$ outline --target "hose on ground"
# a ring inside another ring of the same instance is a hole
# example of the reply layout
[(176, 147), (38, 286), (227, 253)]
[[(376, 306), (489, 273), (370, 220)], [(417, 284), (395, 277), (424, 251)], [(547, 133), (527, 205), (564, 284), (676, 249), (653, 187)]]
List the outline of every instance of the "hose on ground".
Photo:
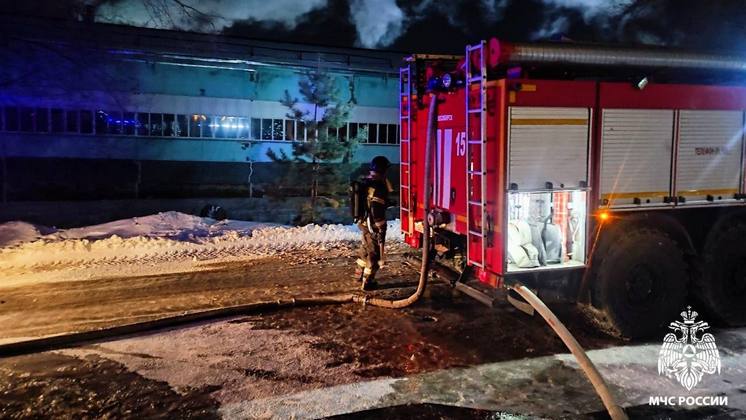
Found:
[(522, 284), (519, 283), (511, 287), (518, 293), (540, 314), (561, 339), (576, 359), (578, 363), (598, 394), (607, 410), (612, 420), (628, 420), (627, 415), (615, 400), (603, 378), (583, 349), (574, 337), (564, 325), (554, 314), (533, 292)]
[(423, 205), (424, 211), (422, 252), (422, 258), (419, 281), (416, 291), (413, 294), (406, 298), (395, 300), (391, 300), (379, 298), (361, 298), (357, 297), (356, 299), (362, 299), (364, 303), (380, 307), (396, 309), (403, 308), (409, 306), (418, 300), (425, 291), (429, 269), (431, 249), (430, 248), (430, 227), (427, 215), (430, 209), (431, 193), (430, 185), (432, 176), (432, 141), (436, 127), (435, 123), (436, 117), (437, 97), (435, 93), (430, 93), (430, 100), (427, 124), (427, 128), (425, 150), (424, 201)]

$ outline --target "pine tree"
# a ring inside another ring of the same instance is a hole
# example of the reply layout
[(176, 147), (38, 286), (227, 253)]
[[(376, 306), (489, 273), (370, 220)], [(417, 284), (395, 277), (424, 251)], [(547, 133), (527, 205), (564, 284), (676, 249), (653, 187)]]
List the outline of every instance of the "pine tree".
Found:
[(350, 112), (354, 106), (354, 96), (351, 89), (350, 101), (343, 102), (333, 76), (319, 70), (305, 72), (299, 82), (300, 99), (292, 97), (286, 89), (280, 103), (289, 109), (286, 117), (302, 124), (307, 130), (306, 141), (298, 140), (292, 144), (292, 157), (287, 156), (282, 150), (279, 156), (270, 148), (267, 154), (273, 161), (286, 164), (288, 177), (283, 181), (289, 183), (306, 185), (309, 192), (310, 202), (302, 211), (301, 222), (316, 222), (317, 205), (320, 197), (330, 199), (344, 191), (352, 168), (352, 159), (358, 142), (357, 137), (366, 134), (360, 132), (356, 138), (350, 138), (343, 132), (340, 136), (340, 128), (346, 127)]

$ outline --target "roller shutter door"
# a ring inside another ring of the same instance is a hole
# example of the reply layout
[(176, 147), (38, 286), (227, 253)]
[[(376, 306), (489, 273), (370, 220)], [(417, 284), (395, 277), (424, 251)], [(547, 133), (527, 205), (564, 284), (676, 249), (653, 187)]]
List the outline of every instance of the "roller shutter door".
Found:
[(554, 188), (578, 188), (582, 183), (587, 184), (589, 121), (589, 108), (532, 107), (510, 107), (509, 145), (509, 184), (516, 184), (519, 190), (531, 190), (544, 189), (547, 182), (551, 182)]
[(674, 110), (604, 109), (602, 113), (601, 175), (600, 184), (602, 204), (613, 207), (665, 205), (664, 198), (670, 195), (671, 165)]
[(713, 203), (731, 200), (739, 188), (743, 129), (743, 113), (739, 111), (705, 111), (684, 110), (680, 112), (679, 135), (679, 143), (677, 156), (676, 187), (676, 195), (686, 197), (685, 204), (709, 202)]

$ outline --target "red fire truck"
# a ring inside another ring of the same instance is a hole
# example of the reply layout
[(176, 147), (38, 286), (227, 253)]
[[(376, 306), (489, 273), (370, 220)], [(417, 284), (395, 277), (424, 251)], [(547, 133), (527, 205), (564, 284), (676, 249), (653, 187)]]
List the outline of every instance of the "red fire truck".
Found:
[[(648, 336), (670, 322), (688, 303), (707, 308), (708, 314), (729, 325), (746, 323), (746, 189), (744, 183), (744, 140), (746, 89), (738, 84), (746, 74), (746, 61), (732, 57), (686, 53), (662, 49), (614, 48), (573, 44), (512, 44), (493, 39), (466, 48), (464, 57), (414, 56), (400, 72), (401, 174), (400, 197), (402, 227), (407, 243), (414, 247), (421, 246), (424, 217), (428, 217), (438, 256), (450, 259), (459, 270), (468, 270), (484, 285), (498, 287), (519, 282), (546, 294), (558, 294), (586, 304), (589, 311), (620, 336), (635, 337)], [(424, 215), (424, 167), (428, 117), (434, 121), (430, 212)], [(435, 116), (427, 115), (431, 100), (437, 100)]]

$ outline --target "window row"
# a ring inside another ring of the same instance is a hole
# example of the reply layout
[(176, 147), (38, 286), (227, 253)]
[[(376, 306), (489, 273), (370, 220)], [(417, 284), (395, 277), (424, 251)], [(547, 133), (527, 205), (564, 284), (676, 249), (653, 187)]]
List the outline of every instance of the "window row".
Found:
[[(267, 119), (226, 116), (209, 116), (201, 114), (185, 115), (181, 114), (121, 112), (117, 111), (91, 110), (73, 110), (6, 106), (0, 109), (0, 131), (111, 135), (203, 138), (305, 141), (308, 134), (304, 122), (288, 119)], [(357, 137), (361, 142), (371, 144), (399, 144), (399, 129), (397, 124), (358, 123), (352, 122), (338, 129), (329, 128), (328, 135), (342, 140)]]

